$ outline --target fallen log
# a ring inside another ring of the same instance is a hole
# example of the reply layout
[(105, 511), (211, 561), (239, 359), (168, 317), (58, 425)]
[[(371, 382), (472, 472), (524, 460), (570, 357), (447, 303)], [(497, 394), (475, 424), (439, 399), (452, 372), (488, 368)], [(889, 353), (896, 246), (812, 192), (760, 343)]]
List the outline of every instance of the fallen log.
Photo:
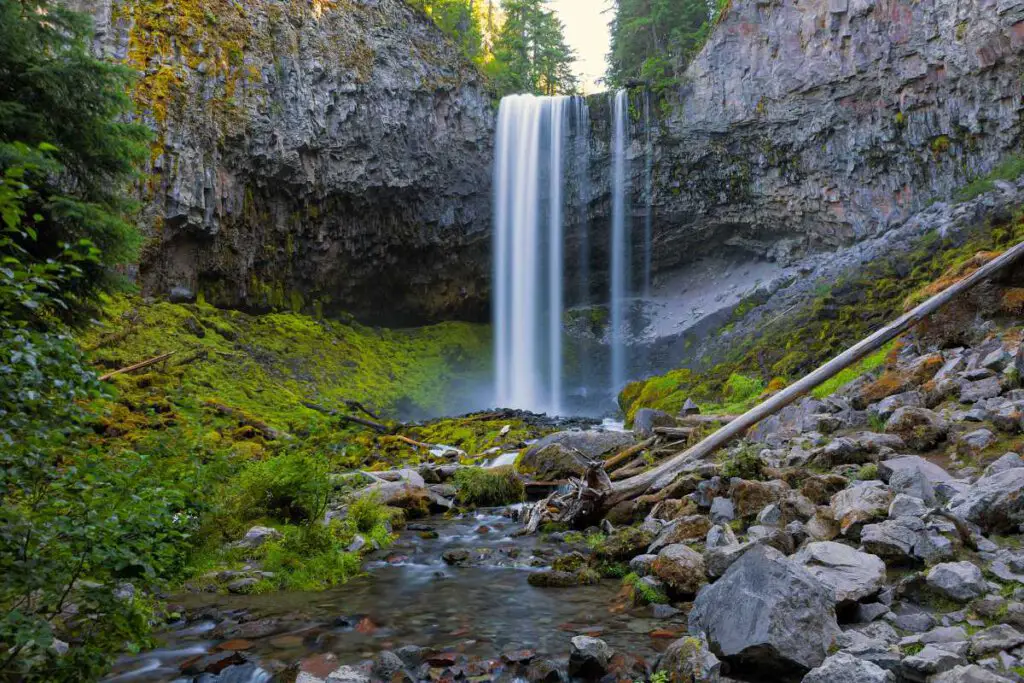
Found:
[(762, 420), (774, 414), (831, 377), (878, 349), (886, 343), (909, 329), (960, 295), (1015, 261), (1024, 254), (1024, 242), (1021, 242), (967, 276), (930, 298), (892, 322), (838, 355), (815, 370), (730, 422), (696, 444), (656, 467), (635, 477), (615, 482), (610, 493), (604, 500), (604, 505), (609, 508), (617, 503), (640, 495), (651, 489), (657, 490), (669, 484), (693, 461), (703, 459)]
[(688, 415), (676, 419), (685, 426), (695, 426), (719, 423), (726, 424), (736, 419), (736, 415)]
[[(368, 427), (382, 433), (386, 433), (392, 430), (386, 424), (356, 416), (347, 415), (310, 401), (302, 401), (302, 405), (310, 409), (338, 419), (344, 421), (357, 424)], [(349, 404), (349, 400), (344, 400), (347, 406)]]
[(655, 434), (672, 438), (680, 438), (685, 439), (690, 437), (694, 432), (694, 428), (690, 427), (655, 427), (654, 430)]
[(99, 381), (106, 381), (115, 376), (126, 373), (145, 368), (166, 360), (176, 353), (175, 350), (149, 359), (121, 368), (105, 374), (99, 377)]
[(657, 436), (653, 436), (645, 440), (624, 449), (614, 456), (604, 461), (601, 466), (607, 471), (610, 471), (619, 464), (653, 445), (657, 440)]

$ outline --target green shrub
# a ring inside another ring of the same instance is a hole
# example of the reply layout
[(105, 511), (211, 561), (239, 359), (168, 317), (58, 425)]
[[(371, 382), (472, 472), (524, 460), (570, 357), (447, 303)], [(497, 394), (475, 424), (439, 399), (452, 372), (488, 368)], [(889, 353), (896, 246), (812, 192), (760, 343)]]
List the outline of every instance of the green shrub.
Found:
[(292, 452), (249, 464), (229, 487), (228, 511), (231, 517), (241, 522), (270, 517), (286, 522), (295, 523), (321, 519), (326, 509), (330, 488), (326, 465), (320, 460), (301, 452)]
[(877, 464), (873, 463), (869, 463), (861, 466), (857, 474), (857, 479), (864, 481), (875, 480), (879, 479), (879, 472)]
[(487, 506), (496, 506), (520, 502), (525, 499), (525, 487), (512, 467), (499, 467), (486, 469), (469, 467), (457, 470), (455, 476), (455, 484), (458, 490), (458, 501), (464, 505)]
[(361, 556), (356, 552), (348, 552), (346, 548), (351, 536), (341, 524), (324, 525), (316, 523), (293, 527), (286, 527), (282, 539), (266, 543), (262, 561), (264, 570), (275, 573), (270, 583), (282, 589), (306, 591), (321, 590), (345, 582), (361, 572)]
[(356, 499), (348, 508), (346, 520), (351, 523), (356, 531), (363, 532), (370, 532), (379, 526), (383, 526), (392, 520), (393, 514), (389, 508), (380, 502), (379, 496), (372, 494), (362, 496)]

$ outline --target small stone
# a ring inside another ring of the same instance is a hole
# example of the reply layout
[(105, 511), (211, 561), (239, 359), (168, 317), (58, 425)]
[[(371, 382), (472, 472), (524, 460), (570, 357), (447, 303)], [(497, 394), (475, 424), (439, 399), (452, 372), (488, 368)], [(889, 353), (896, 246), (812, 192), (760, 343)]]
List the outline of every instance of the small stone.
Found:
[(846, 652), (839, 652), (829, 657), (818, 667), (812, 670), (802, 679), (802, 683), (890, 683), (895, 680), (892, 673), (867, 660), (858, 658)]
[(928, 644), (919, 653), (906, 657), (901, 664), (901, 670), (904, 676), (913, 681), (926, 681), (929, 676), (947, 671), (959, 665), (965, 664), (966, 660), (962, 657), (947, 650)]
[(600, 678), (607, 672), (609, 661), (612, 656), (612, 649), (601, 639), (581, 635), (571, 638), (572, 647), (569, 660), (569, 675), (583, 678), (594, 679)]
[(713, 499), (710, 511), (710, 517), (713, 524), (721, 524), (731, 522), (735, 517), (735, 508), (731, 499), (723, 497), (717, 497)]

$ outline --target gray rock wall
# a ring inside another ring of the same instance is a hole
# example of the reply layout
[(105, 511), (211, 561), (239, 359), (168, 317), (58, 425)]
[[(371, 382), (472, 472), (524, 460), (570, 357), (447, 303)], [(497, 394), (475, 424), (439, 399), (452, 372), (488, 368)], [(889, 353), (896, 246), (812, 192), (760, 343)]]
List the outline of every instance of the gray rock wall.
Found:
[(447, 318), (485, 316), (487, 304), (489, 197), (493, 103), (474, 69), (428, 18), (399, 0), (347, 0), (300, 2), (269, 0), (183, 0), (170, 6), (156, 0), (78, 0), (97, 19), (97, 48), (141, 71), (134, 95), (146, 120), (156, 132), (150, 169), (140, 189), (145, 204), (143, 225), (149, 240), (139, 267), (144, 292), (158, 296), (200, 294), (214, 304), (255, 309), (278, 307), (350, 312), (365, 319), (396, 324)]

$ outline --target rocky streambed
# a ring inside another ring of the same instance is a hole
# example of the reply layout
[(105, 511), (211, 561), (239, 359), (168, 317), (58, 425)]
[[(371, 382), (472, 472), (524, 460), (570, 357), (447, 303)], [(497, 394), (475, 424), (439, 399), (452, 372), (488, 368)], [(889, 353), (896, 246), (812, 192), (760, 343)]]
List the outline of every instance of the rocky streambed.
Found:
[[(448, 518), (437, 516), (409, 524), (392, 547), (369, 556), (365, 575), (335, 589), (319, 593), (278, 593), (247, 595), (197, 593), (181, 596), (174, 607), (186, 616), (160, 637), (160, 649), (121, 659), (109, 681), (247, 681), (294, 680), (313, 683), (349, 664), (353, 680), (367, 676), (381, 680), (410, 679), (501, 678), (505, 679), (556, 680), (566, 675), (574, 636), (600, 637), (616, 653), (607, 664), (625, 673), (645, 673), (663, 649), (686, 629), (678, 611), (666, 606), (634, 606), (623, 598), (617, 579), (561, 590), (532, 587), (528, 578), (560, 556), (586, 544), (561, 534), (538, 537), (512, 537), (519, 525), (511, 517), (515, 509), (493, 509)], [(346, 680), (339, 673), (329, 680)]]

